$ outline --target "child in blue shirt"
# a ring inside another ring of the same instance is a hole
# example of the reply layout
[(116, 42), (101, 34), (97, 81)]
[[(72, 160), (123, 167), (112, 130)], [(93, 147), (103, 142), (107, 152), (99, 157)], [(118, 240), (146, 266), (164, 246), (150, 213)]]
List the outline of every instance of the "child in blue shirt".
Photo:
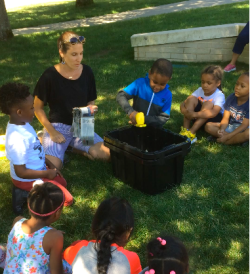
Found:
[(209, 133), (216, 138), (209, 136), (207, 141), (216, 141), (219, 143), (232, 144), (236, 144), (248, 142), (249, 138), (249, 71), (241, 75), (238, 79), (235, 86), (235, 92), (228, 96), (224, 106), (225, 109), (222, 121), (219, 123), (207, 123), (205, 129)]
[[(169, 88), (168, 83), (172, 76), (172, 66), (171, 62), (162, 58), (155, 61), (152, 66), (145, 78), (140, 78), (136, 80), (117, 94), (116, 100), (120, 105), (125, 112), (129, 117), (131, 124), (135, 125), (136, 123), (135, 117), (138, 112), (143, 112), (145, 116), (145, 124), (157, 127), (161, 127), (169, 120), (172, 100), (172, 94)], [(130, 106), (128, 100), (133, 99), (133, 106)]]

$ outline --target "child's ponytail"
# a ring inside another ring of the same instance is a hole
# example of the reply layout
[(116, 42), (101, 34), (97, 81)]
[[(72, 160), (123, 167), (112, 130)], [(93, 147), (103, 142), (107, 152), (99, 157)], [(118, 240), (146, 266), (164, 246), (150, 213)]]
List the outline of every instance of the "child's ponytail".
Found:
[(111, 244), (114, 243), (115, 238), (115, 234), (112, 230), (111, 228), (106, 228), (108, 229), (102, 230), (100, 241), (99, 248), (97, 252), (97, 265), (98, 273), (101, 274), (106, 274), (108, 270), (108, 267), (111, 261)]
[(92, 231), (96, 239), (97, 262), (97, 266), (98, 274), (105, 274), (108, 272), (108, 268), (111, 261), (111, 245), (115, 243), (120, 246), (125, 246), (127, 239), (125, 236), (126, 233), (130, 233), (134, 226), (133, 211), (131, 207), (127, 201), (119, 198), (114, 197), (106, 200), (101, 203), (96, 212), (93, 219), (92, 226)]

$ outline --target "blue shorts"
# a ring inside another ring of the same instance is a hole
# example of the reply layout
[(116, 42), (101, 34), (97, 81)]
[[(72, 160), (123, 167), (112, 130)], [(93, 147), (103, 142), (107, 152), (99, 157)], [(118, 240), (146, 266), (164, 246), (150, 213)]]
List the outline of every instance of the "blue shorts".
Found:
[(236, 129), (242, 124), (238, 123), (232, 123), (234, 124), (229, 124), (225, 130), (227, 133), (231, 133), (232, 132)]
[[(52, 141), (49, 134), (45, 128), (44, 127), (43, 133), (44, 131), (42, 142), (43, 147), (46, 155), (54, 156), (58, 158), (63, 162), (65, 152), (68, 147), (69, 146), (84, 151), (88, 153), (89, 151), (90, 146), (84, 146), (80, 138), (74, 137), (73, 136), (73, 132), (69, 131), (71, 130), (71, 125), (67, 125), (60, 123), (52, 123), (52, 126), (59, 132), (63, 135), (66, 141), (65, 143), (56, 143)], [(94, 138), (94, 144), (98, 143), (99, 142), (103, 142), (103, 140), (99, 135), (95, 133)]]

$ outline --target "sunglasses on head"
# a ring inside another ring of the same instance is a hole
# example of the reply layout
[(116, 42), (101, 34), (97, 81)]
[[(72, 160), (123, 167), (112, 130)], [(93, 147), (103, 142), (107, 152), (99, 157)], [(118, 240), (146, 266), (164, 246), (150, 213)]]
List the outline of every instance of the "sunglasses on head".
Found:
[[(69, 43), (72, 43), (70, 44), (74, 45), (78, 43), (84, 43), (85, 41), (85, 37), (84, 36), (80, 36), (77, 38), (78, 37), (73, 37), (69, 39)], [(68, 42), (64, 42), (67, 43), (68, 43)]]

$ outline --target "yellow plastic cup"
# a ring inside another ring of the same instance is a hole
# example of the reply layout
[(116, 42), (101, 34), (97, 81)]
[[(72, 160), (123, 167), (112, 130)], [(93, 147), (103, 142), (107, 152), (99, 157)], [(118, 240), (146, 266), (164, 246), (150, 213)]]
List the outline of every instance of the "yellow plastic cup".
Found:
[(146, 127), (145, 121), (145, 117), (143, 112), (138, 112), (135, 117), (136, 119), (136, 124), (137, 122), (136, 126), (139, 127)]
[(6, 159), (5, 146), (5, 135), (0, 135), (0, 159)]

